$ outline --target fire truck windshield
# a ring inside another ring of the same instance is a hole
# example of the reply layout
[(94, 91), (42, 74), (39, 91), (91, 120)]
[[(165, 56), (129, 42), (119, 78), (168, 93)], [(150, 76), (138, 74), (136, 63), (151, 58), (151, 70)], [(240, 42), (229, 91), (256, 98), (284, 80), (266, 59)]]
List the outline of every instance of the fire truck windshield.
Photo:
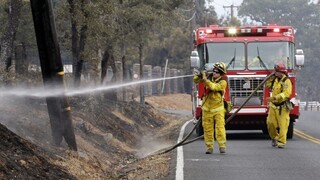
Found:
[[(275, 64), (280, 61), (284, 62), (289, 69), (293, 69), (294, 51), (294, 44), (289, 42), (248, 42), (247, 44), (240, 42), (219, 42), (215, 43), (210, 43), (202, 44), (198, 46), (198, 50), (201, 63), (201, 67), (203, 66), (207, 69), (211, 69), (213, 64), (217, 62), (224, 62), (227, 66), (227, 70), (242, 70), (246, 69), (253, 70), (273, 70)], [(244, 52), (247, 50), (247, 53)]]
[[(254, 70), (269, 69), (273, 69), (275, 64), (280, 61), (286, 64), (286, 66), (290, 69), (292, 69), (294, 56), (294, 47), (292, 43), (286, 42), (252, 42), (248, 43), (248, 50), (247, 63), (248, 69)], [(265, 68), (263, 64), (263, 62), (265, 64)]]
[[(206, 65), (211, 68), (213, 64), (217, 62), (224, 62), (228, 67), (228, 69), (239, 70), (240, 70), (244, 69), (244, 65), (239, 65), (238, 63), (244, 60), (245, 48), (245, 44), (243, 43), (237, 43), (231, 42), (233, 43), (207, 43), (206, 46), (206, 50), (208, 50), (204, 53), (200, 54), (200, 57), (206, 56), (207, 58)], [(200, 52), (203, 52), (203, 46), (199, 47), (201, 48)]]

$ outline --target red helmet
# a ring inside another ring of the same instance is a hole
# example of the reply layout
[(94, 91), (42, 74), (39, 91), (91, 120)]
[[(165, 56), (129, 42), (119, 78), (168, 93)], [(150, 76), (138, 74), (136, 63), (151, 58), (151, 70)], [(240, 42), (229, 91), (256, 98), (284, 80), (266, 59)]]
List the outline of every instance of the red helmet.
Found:
[(277, 72), (281, 72), (286, 74), (287, 72), (285, 64), (281, 62), (280, 62), (276, 64), (275, 63), (274, 70)]

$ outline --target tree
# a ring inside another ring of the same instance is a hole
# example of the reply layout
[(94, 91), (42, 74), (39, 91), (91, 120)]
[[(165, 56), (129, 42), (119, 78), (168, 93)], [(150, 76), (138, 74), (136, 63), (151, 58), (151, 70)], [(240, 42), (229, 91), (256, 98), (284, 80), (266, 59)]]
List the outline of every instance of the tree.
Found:
[[(22, 0), (10, 0), (8, 6), (7, 10), (8, 16), (8, 21), (6, 29), (3, 36), (1, 37), (0, 42), (0, 72), (4, 73), (8, 72), (10, 65), (11, 67), (12, 61), (12, 56), (16, 34), (19, 23), (20, 13), (22, 4)], [(2, 74), (0, 80), (9, 81), (6, 79), (6, 75)]]
[[(84, 59), (84, 55), (83, 55), (85, 48), (87, 36), (88, 23), (88, 19), (89, 13), (86, 7), (90, 1), (86, 0), (82, 0), (78, 3), (80, 7), (80, 13), (77, 13), (76, 2), (73, 0), (68, 0), (69, 6), (70, 6), (69, 10), (71, 17), (71, 26), (72, 40), (71, 38), (72, 45), (71, 43), (72, 50), (74, 73), (73, 71), (74, 77), (74, 87), (79, 87), (80, 85), (80, 81), (83, 67)], [(83, 19), (82, 23), (79, 23), (76, 18), (79, 14), (80, 15), (84, 18)], [(79, 24), (81, 25), (78, 29), (77, 25)]]
[[(101, 74), (100, 84), (106, 76), (106, 68), (110, 65), (115, 73), (116, 70), (114, 65), (116, 61), (122, 61), (123, 67), (123, 77), (130, 79), (130, 71), (127, 67), (139, 60), (153, 65), (164, 65), (164, 60), (170, 57), (170, 65), (176, 67), (181, 67), (188, 59), (192, 45), (192, 31), (197, 25), (194, 21), (196, 18), (199, 23), (203, 23), (205, 15), (209, 24), (214, 23), (216, 17), (213, 8), (209, 8), (207, 12), (205, 13), (205, 1), (183, 0), (157, 0), (153, 1), (139, 0), (111, 0), (107, 1), (99, 0), (93, 1), (83, 0), (79, 1), (71, 0), (64, 0), (60, 1), (54, 0), (53, 4), (58, 40), (63, 54), (67, 54), (68, 58), (72, 59), (74, 66), (74, 79), (76, 86), (80, 86), (80, 78), (86, 68), (90, 69), (89, 73), (97, 73), (100, 71), (96, 66), (101, 64)], [(28, 23), (24, 19), (24, 26), (20, 26), (17, 36), (19, 44), (24, 44), (27, 52), (33, 47), (35, 43), (32, 23)], [(26, 12), (24, 10), (22, 19), (26, 18)], [(0, 13), (0, 22), (3, 22), (3, 17)], [(0, 32), (4, 31), (3, 26), (0, 26)], [(8, 24), (7, 18), (4, 22)], [(5, 4), (1, 0), (1, 5)], [(142, 48), (141, 52), (138, 48)], [(190, 69), (186, 65), (185, 68)]]
[(320, 39), (320, 23), (319, 19), (320, 15), (320, 7), (316, 5), (308, 0), (294, 0), (290, 1), (282, 0), (275, 1), (269, 0), (262, 0), (258, 1), (252, 0), (244, 0), (239, 11), (239, 15), (243, 17), (247, 16), (248, 17), (255, 22), (263, 24), (268, 24), (289, 25), (293, 26), (296, 30), (296, 47), (304, 49), (306, 60), (305, 68), (297, 75), (298, 91), (303, 99), (320, 98), (320, 95), (315, 91), (311, 91), (311, 89), (315, 89), (320, 87), (308, 89), (305, 87), (319, 86), (316, 79), (310, 79), (310, 81), (304, 81), (310, 77), (320, 76), (319, 71), (315, 68), (320, 66), (319, 56), (320, 58), (318, 47), (319, 45), (317, 39)]
[[(15, 62), (15, 77), (16, 82), (20, 83), (24, 83), (28, 82), (28, 79), (31, 74), (29, 74), (28, 69), (28, 68), (31, 63), (35, 64), (35, 62), (30, 60), (32, 55), (28, 54), (28, 50), (30, 52), (36, 52), (36, 44), (35, 35), (31, 11), (30, 2), (24, 1), (23, 0), (21, 10), (21, 14), (19, 20), (19, 25), (17, 29), (14, 46), (14, 52), (13, 54)], [(34, 75), (32, 78), (36, 79), (35, 78)]]

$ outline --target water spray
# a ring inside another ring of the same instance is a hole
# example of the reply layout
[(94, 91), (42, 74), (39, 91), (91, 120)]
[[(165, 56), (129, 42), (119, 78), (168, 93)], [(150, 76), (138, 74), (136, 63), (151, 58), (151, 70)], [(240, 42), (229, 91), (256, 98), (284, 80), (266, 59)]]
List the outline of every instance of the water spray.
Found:
[(192, 75), (186, 75), (182, 76), (179, 76), (160, 78), (144, 80), (136, 81), (120, 84), (114, 85), (100, 86), (92, 88), (93, 87), (89, 87), (81, 89), (72, 89), (66, 90), (59, 88), (53, 88), (49, 90), (43, 88), (38, 88), (28, 89), (24, 88), (4, 89), (0, 89), (0, 97), (3, 96), (15, 95), (17, 96), (38, 97), (46, 97), (59, 96), (63, 94), (67, 96), (72, 96), (86, 94), (94, 92), (101, 92), (108, 91), (114, 89), (130, 86), (147, 83), (152, 82), (167, 80), (173, 79), (184, 78), (194, 76)]

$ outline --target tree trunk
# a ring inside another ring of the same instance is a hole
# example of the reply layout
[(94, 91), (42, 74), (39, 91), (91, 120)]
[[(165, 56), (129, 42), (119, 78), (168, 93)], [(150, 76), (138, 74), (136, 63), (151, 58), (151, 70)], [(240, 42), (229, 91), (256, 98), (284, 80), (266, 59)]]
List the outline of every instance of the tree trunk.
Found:
[[(143, 57), (143, 51), (144, 45), (141, 41), (139, 44), (139, 55), (140, 71), (140, 80), (143, 80), (143, 72), (144, 74), (143, 69), (144, 64)], [(140, 84), (140, 103), (143, 107), (145, 105), (144, 90), (144, 84)]]
[[(113, 75), (111, 78), (111, 83), (117, 81), (117, 76), (116, 78), (117, 70), (115, 64), (115, 60), (113, 54), (113, 47), (112, 45), (108, 45), (104, 53), (101, 65), (101, 82), (103, 83), (104, 81), (107, 77), (107, 69), (108, 65), (110, 65), (112, 69)], [(116, 91), (106, 91), (108, 92), (104, 93), (105, 97), (108, 99), (116, 101), (117, 99), (117, 95)]]
[(113, 76), (111, 81), (114, 82), (118, 81), (117, 80), (116, 76), (114, 75), (117, 73), (117, 69), (115, 65), (116, 63), (115, 64), (115, 59), (113, 54), (114, 54), (113, 46), (110, 46), (109, 50), (110, 56), (110, 62), (109, 62), (113, 72)]
[[(79, 37), (77, 29), (77, 24), (76, 20), (75, 20), (77, 16), (75, 6), (75, 1), (73, 0), (68, 0), (68, 1), (70, 8), (69, 10), (71, 18), (71, 40), (72, 58), (73, 72), (74, 81), (76, 81), (76, 72), (79, 72), (75, 69), (78, 67), (79, 49)], [(80, 76), (81, 78), (81, 73)]]
[(19, 20), (21, 9), (22, 4), (22, 0), (11, 0), (8, 9), (9, 10), (8, 17), (8, 24), (6, 28), (5, 32), (2, 38), (1, 37), (0, 46), (1, 46), (0, 51), (0, 72), (2, 72), (0, 76), (0, 80), (3, 81), (7, 81), (9, 80), (5, 78), (10, 66), (11, 66), (12, 62), (13, 46), (17, 29), (19, 24)]
[[(84, 58), (83, 56), (84, 50), (86, 43), (87, 35), (87, 31), (88, 27), (86, 21), (85, 24), (81, 26), (79, 44), (79, 48), (77, 60), (76, 66), (75, 68), (74, 87), (80, 87), (81, 82), (81, 78), (83, 67)], [(88, 0), (82, 0), (81, 3), (81, 11), (84, 15), (85, 19), (89, 18), (88, 17), (88, 13), (85, 9), (85, 7), (88, 3)]]
[[(121, 60), (122, 64), (121, 62), (122, 65), (123, 81), (121, 82), (125, 83), (129, 81), (128, 76), (128, 71), (126, 62), (126, 58), (125, 55), (123, 55)], [(127, 92), (128, 88), (123, 88), (122, 91), (123, 92), (122, 97), (123, 95), (122, 99), (124, 100), (127, 100)]]
[(26, 47), (24, 43), (22, 43), (17, 45), (16, 44), (15, 53), (15, 59), (16, 61), (15, 66), (15, 70), (17, 78), (17, 81), (18, 79), (20, 83), (25, 84), (26, 84), (26, 80), (28, 73), (28, 65), (27, 58)]
[[(123, 35), (122, 37), (121, 46), (122, 52), (122, 56), (121, 60), (122, 64), (123, 80), (122, 82), (124, 83), (129, 82), (131, 78), (129, 78), (129, 70), (127, 65), (126, 56), (126, 45), (124, 39), (125, 39)], [(127, 96), (128, 92), (128, 88), (123, 88), (123, 89), (122, 93), (123, 91), (122, 97), (123, 95), (122, 99), (126, 101), (128, 100)]]
[(101, 67), (101, 85), (103, 84), (106, 78), (107, 74), (108, 61), (110, 56), (108, 50), (105, 50), (102, 58)]

